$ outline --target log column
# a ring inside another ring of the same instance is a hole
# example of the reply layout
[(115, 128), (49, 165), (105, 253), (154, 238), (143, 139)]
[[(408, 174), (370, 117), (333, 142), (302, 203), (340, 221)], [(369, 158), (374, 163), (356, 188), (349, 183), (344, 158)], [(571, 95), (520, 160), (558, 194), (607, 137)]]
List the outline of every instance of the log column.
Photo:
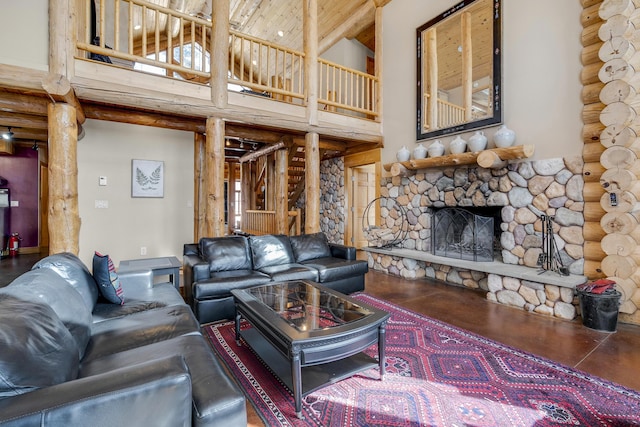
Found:
[(230, 5), (229, 0), (212, 0), (212, 19), (211, 46), (211, 56), (210, 60), (211, 66), (211, 96), (213, 104), (219, 108), (226, 108), (228, 101), (228, 92), (227, 87), (229, 64), (229, 15)]
[(276, 174), (275, 179), (275, 209), (276, 233), (281, 234), (289, 234), (288, 225), (288, 172), (288, 149), (281, 149), (275, 152), (275, 170)]
[(320, 231), (320, 173), (319, 133), (306, 133), (305, 140), (305, 163), (306, 167), (305, 172), (305, 186), (306, 190), (305, 207), (305, 233), (310, 234)]
[[(603, 191), (600, 201), (600, 207), (605, 213), (599, 222), (606, 233), (591, 252), (602, 259), (601, 268), (604, 275), (618, 283), (618, 288), (622, 293), (620, 313), (625, 316), (624, 320), (634, 323), (640, 323), (640, 246), (640, 224), (637, 220), (640, 216), (640, 181), (637, 173), (640, 127), (637, 120), (640, 113), (640, 97), (637, 93), (640, 74), (640, 43), (634, 35), (637, 31), (639, 11), (633, 0), (604, 0), (599, 9), (599, 17), (604, 21), (598, 33), (602, 44), (598, 54), (600, 60), (604, 62), (598, 74), (600, 80), (604, 85), (600, 92), (599, 99), (605, 106), (600, 114), (600, 122), (605, 128), (601, 133), (600, 142), (604, 149), (600, 156), (600, 164), (603, 170), (599, 180)], [(594, 243), (585, 241), (585, 259), (587, 244)]]
[[(604, 190), (599, 184), (599, 180), (604, 170), (600, 163), (600, 156), (604, 149), (600, 142), (601, 134), (606, 127), (599, 121), (599, 116), (605, 106), (600, 101), (599, 95), (605, 84), (599, 80), (598, 74), (603, 64), (598, 54), (602, 43), (598, 36), (599, 30), (603, 22), (599, 15), (601, 0), (582, 0), (583, 11), (581, 15), (583, 30), (581, 39), (583, 47), (581, 59), (583, 67), (581, 78), (583, 86), (582, 94), (583, 110), (583, 128), (582, 133), (584, 145), (583, 150), (583, 159), (584, 163), (583, 176), (586, 188), (591, 183), (597, 185), (591, 189), (589, 200), (585, 200), (584, 212), (585, 216), (584, 233), (585, 241), (598, 244), (604, 232), (599, 222), (601, 217), (602, 209), (599, 202)], [(599, 252), (593, 254), (589, 251), (585, 255), (585, 263), (584, 274), (591, 279), (604, 277), (601, 267), (602, 259)]]
[(206, 232), (208, 237), (219, 237), (225, 235), (224, 222), (224, 162), (225, 126), (224, 121), (220, 118), (212, 117), (207, 119), (206, 128), (206, 193), (207, 197), (206, 220)]
[(207, 204), (207, 198), (206, 194), (207, 189), (206, 178), (206, 142), (205, 135), (201, 133), (194, 133), (194, 182), (195, 186), (194, 191), (194, 241), (197, 242), (203, 237), (207, 237), (207, 224), (206, 220)]
[(76, 110), (72, 106), (63, 103), (53, 104), (48, 105), (49, 157), (49, 191), (48, 214), (49, 242), (49, 252), (52, 254), (64, 252), (70, 252), (79, 255), (79, 245), (80, 219), (78, 205), (78, 177), (77, 154), (77, 127)]
[(307, 93), (307, 118), (310, 125), (318, 125), (318, 90), (319, 82), (318, 59), (318, 37), (317, 0), (303, 0), (304, 43), (305, 61), (305, 86)]
[(237, 163), (233, 162), (227, 162), (228, 174), (227, 180), (228, 184), (227, 197), (227, 209), (228, 213), (227, 224), (228, 234), (233, 234), (235, 227), (235, 215), (236, 205), (235, 200), (236, 176)]

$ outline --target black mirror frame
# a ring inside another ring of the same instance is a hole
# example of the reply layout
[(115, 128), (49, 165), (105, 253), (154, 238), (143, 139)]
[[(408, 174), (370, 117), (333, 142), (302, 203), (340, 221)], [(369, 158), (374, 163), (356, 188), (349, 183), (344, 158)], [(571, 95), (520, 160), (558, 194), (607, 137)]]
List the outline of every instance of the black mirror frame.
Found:
[(458, 125), (422, 133), (422, 121), (423, 117), (422, 98), (422, 34), (425, 30), (478, 0), (463, 0), (416, 29), (417, 67), (417, 89), (416, 93), (417, 107), (416, 137), (418, 141), (444, 135), (456, 134), (474, 129), (484, 128), (502, 123), (502, 82), (501, 63), (502, 49), (501, 0), (494, 0), (493, 29), (493, 115), (487, 118)]

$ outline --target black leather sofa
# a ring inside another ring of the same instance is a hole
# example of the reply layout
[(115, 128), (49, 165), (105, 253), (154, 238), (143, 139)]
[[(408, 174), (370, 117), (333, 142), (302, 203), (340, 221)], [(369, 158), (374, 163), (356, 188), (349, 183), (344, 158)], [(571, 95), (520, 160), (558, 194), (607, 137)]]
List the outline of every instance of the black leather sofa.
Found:
[(273, 282), (280, 282), (292, 280), (308, 280), (316, 282), (346, 294), (364, 290), (364, 277), (368, 270), (368, 262), (356, 259), (356, 251), (354, 247), (329, 243), (323, 232), (296, 236), (274, 235), (252, 236), (230, 236), (211, 238), (203, 238), (197, 243), (184, 244), (183, 271), (186, 301), (191, 304), (196, 317), (201, 324), (227, 319), (232, 319), (235, 315), (235, 308), (231, 290), (245, 288)]
[(101, 299), (93, 275), (74, 254), (62, 253), (44, 258), (0, 291), (0, 426), (243, 426), (247, 425), (245, 397), (223, 367), (200, 332), (200, 327), (191, 310), (171, 283), (154, 284), (151, 271), (146, 270), (121, 274), (120, 279), (124, 293), (124, 304), (114, 304)]

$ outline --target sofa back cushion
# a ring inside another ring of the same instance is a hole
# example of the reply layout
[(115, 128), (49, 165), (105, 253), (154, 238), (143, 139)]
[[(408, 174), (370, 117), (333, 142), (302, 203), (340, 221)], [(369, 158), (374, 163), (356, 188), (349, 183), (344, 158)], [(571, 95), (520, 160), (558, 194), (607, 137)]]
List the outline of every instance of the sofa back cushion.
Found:
[(0, 289), (0, 293), (7, 294), (22, 300), (31, 301), (45, 304), (52, 308), (55, 313), (69, 331), (75, 342), (80, 360), (82, 358), (91, 336), (91, 329), (93, 321), (91, 313), (86, 306), (80, 294), (55, 272), (49, 269), (43, 268), (26, 272), (14, 280), (9, 286)]
[(295, 262), (289, 237), (284, 235), (264, 235), (262, 236), (252, 236), (249, 238), (253, 263), (254, 268), (258, 270), (267, 267), (293, 263)]
[(39, 388), (55, 385), (77, 378), (79, 361), (76, 344), (68, 330), (56, 315), (52, 308), (45, 304), (17, 298), (7, 294), (0, 294), (0, 322), (2, 333), (0, 333), (0, 390), (0, 398), (23, 394)]
[(98, 298), (98, 292), (97, 285), (91, 273), (79, 258), (75, 255), (71, 253), (66, 252), (51, 255), (42, 259), (35, 264), (31, 269), (48, 268), (54, 271), (79, 292), (90, 311), (93, 311)]
[(317, 233), (300, 235), (296, 236), (291, 236), (290, 240), (296, 262), (303, 262), (308, 260), (322, 258), (331, 256), (331, 250), (326, 236), (322, 231)]
[(209, 262), (210, 272), (237, 270), (251, 270), (252, 266), (248, 242), (246, 237), (241, 236), (224, 236), (226, 237), (203, 238), (199, 241), (201, 257)]

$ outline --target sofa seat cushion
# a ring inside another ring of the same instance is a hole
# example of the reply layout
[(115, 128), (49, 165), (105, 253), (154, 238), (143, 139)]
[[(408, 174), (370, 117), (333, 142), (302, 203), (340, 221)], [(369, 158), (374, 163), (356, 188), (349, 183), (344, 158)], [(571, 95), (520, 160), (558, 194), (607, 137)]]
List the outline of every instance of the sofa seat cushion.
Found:
[(257, 270), (262, 270), (266, 267), (269, 267), (286, 264), (290, 264), (295, 262), (292, 248), (288, 236), (282, 235), (264, 235), (262, 236), (253, 236), (249, 238), (253, 263), (253, 268)]
[(368, 272), (368, 265), (366, 261), (360, 260), (355, 260), (351, 261), (332, 257), (327, 257), (306, 261), (302, 263), (304, 266), (313, 268), (317, 270), (319, 282), (324, 283), (365, 274)]
[(68, 252), (50, 255), (42, 259), (35, 264), (31, 269), (48, 268), (54, 271), (79, 292), (83, 299), (89, 311), (92, 311), (98, 299), (98, 290), (97, 285), (91, 273), (80, 259), (75, 255)]
[(23, 300), (43, 303), (51, 307), (57, 316), (63, 323), (75, 340), (79, 358), (82, 358), (91, 335), (92, 317), (80, 294), (55, 272), (47, 268), (43, 268), (26, 272), (17, 278), (7, 287), (0, 289), (0, 293), (5, 293)]
[(39, 388), (51, 386), (75, 379), (78, 373), (79, 358), (77, 344), (63, 323), (57, 316), (51, 307), (41, 302), (34, 302), (22, 299), (6, 294), (0, 294), (0, 398), (23, 394)]
[(278, 282), (296, 280), (310, 280), (316, 282), (318, 281), (318, 272), (314, 269), (301, 264), (293, 263), (284, 264), (267, 267), (262, 268), (260, 271), (270, 276), (272, 281)]
[(113, 304), (106, 302), (98, 302), (95, 307), (92, 314), (94, 322), (103, 321), (107, 319), (119, 317), (139, 312), (162, 307), (181, 305), (185, 305), (183, 298), (176, 292), (175, 287), (172, 283), (157, 283), (150, 287), (144, 286), (131, 286), (125, 288), (126, 298), (124, 305)]
[(196, 282), (193, 286), (193, 294), (195, 298), (200, 300), (214, 298), (221, 298), (231, 296), (231, 290), (236, 289), (241, 289), (253, 286), (261, 285), (272, 281), (269, 275), (253, 270), (233, 270), (231, 271), (223, 271), (211, 273), (211, 278), (206, 280)]
[(226, 237), (206, 238), (199, 239), (199, 248), (202, 258), (207, 261), (211, 272), (234, 270), (243, 270), (252, 268), (249, 245), (247, 239), (241, 236), (224, 236)]
[(182, 336), (91, 360), (87, 363), (82, 363), (79, 376), (84, 377), (106, 373), (122, 367), (131, 366), (148, 361), (179, 355), (183, 357), (191, 375), (193, 402), (193, 416), (192, 425), (196, 426), (213, 425), (221, 426), (238, 425), (246, 425), (246, 401), (244, 396), (233, 380), (229, 378), (220, 362), (201, 335), (185, 335)]
[(296, 262), (301, 263), (308, 260), (320, 258), (330, 257), (332, 254), (326, 235), (322, 232), (293, 236), (290, 237), (290, 241)]
[(92, 328), (92, 335), (82, 363), (96, 358), (188, 334), (200, 334), (199, 324), (187, 305), (158, 308), (100, 322), (94, 324)]

